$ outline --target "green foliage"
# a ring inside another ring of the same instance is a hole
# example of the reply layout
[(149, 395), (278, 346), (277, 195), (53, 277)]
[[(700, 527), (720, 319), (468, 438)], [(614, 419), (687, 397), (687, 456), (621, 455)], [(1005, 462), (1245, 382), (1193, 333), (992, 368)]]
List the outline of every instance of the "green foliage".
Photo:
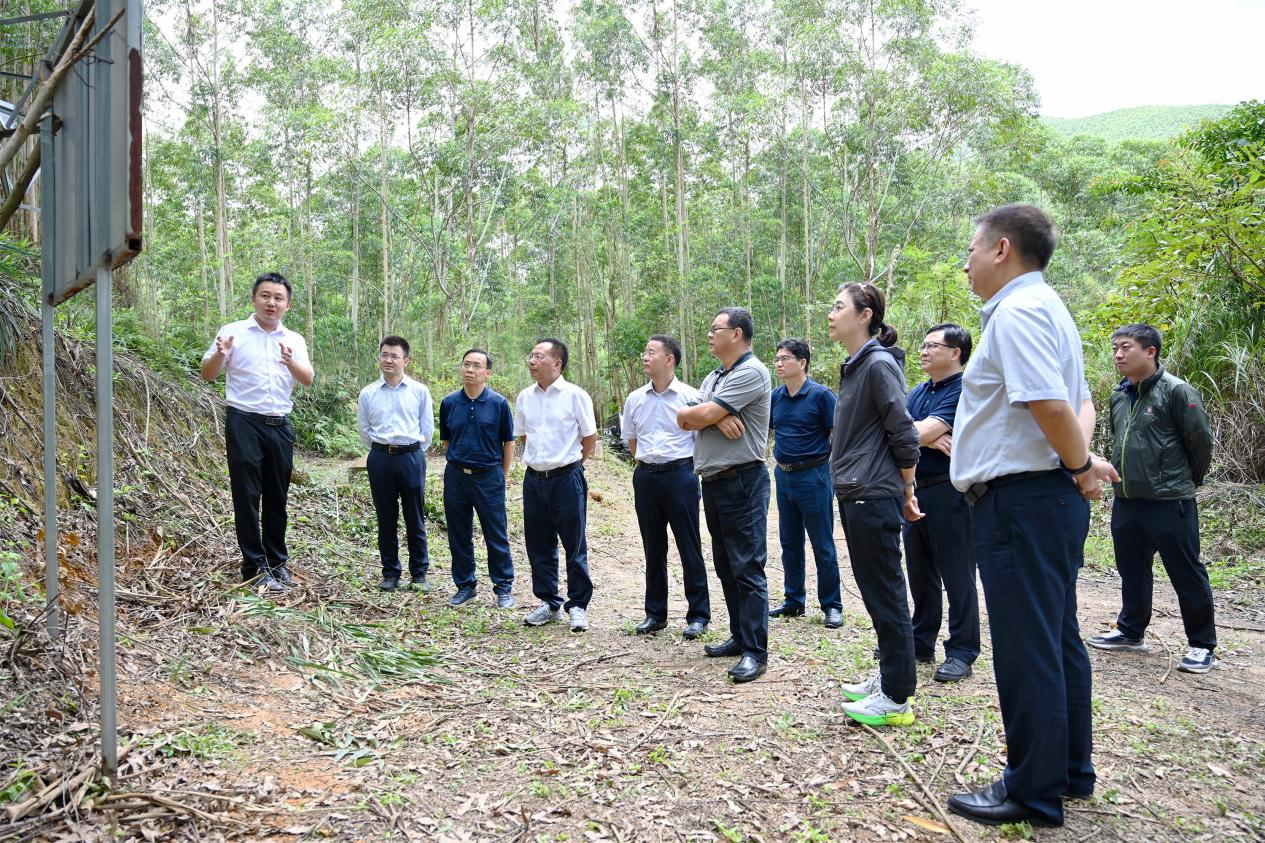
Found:
[(1205, 119), (1218, 119), (1227, 113), (1232, 106), (1217, 104), (1185, 106), (1143, 106), (1115, 110), (1080, 118), (1042, 117), (1043, 123), (1065, 136), (1090, 135), (1114, 142), (1129, 140), (1166, 140), (1176, 137)]

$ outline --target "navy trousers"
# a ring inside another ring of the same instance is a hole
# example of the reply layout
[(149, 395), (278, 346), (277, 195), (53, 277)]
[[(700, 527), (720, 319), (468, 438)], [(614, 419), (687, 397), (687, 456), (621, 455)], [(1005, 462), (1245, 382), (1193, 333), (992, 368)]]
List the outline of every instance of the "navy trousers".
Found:
[(904, 527), (905, 558), (913, 604), (912, 620), (915, 658), (933, 659), (942, 619), (942, 590), (947, 593), (948, 611), (948, 636), (944, 644), (945, 656), (973, 664), (980, 652), (980, 624), (976, 583), (976, 566), (971, 534), (971, 511), (964, 498), (948, 481), (917, 490), (918, 501), (925, 517)]
[(370, 449), (367, 459), (367, 469), (371, 492), (377, 518), (377, 540), (384, 579), (399, 579), (402, 569), (399, 553), (398, 524), (401, 509), (404, 517), (410, 576), (416, 579), (425, 576), (429, 565), (427, 542), (424, 523), (424, 502), (426, 467), (424, 455), (421, 450), (397, 454)]
[(1063, 822), (1062, 793), (1092, 793), (1096, 776), (1091, 762), (1091, 667), (1077, 622), (1076, 585), (1089, 525), (1089, 506), (1068, 472), (1053, 471), (990, 489), (973, 507), (972, 526), (978, 566), (991, 624), (994, 668), (1009, 757), (1003, 779), (1009, 796), (1054, 823)]
[(711, 536), (715, 570), (721, 582), (729, 619), (730, 635), (741, 645), (743, 653), (763, 663), (767, 661), (768, 617), (768, 595), (765, 569), (767, 561), (767, 515), (770, 492), (770, 483), (767, 468), (761, 464), (736, 472), (735, 476), (702, 482), (702, 494), (707, 525)]
[[(576, 606), (587, 610), (593, 590), (587, 559), (586, 522), (588, 489), (583, 467), (577, 467), (569, 472), (544, 478), (527, 472), (523, 487), (524, 535), (527, 553), (531, 568), (533, 593), (536, 598), (556, 609), (560, 606), (568, 610)], [(564, 602), (559, 590), (558, 550), (560, 540), (566, 555), (567, 598)]]
[(834, 536), (833, 490), (828, 462), (816, 467), (793, 472), (775, 468), (780, 540), (784, 573), (784, 598), (787, 605), (803, 608), (806, 602), (806, 578), (805, 533), (813, 551), (817, 576), (817, 592), (820, 608), (842, 610), (839, 571)]
[(507, 531), (505, 477), (500, 464), (481, 474), (467, 474), (456, 463), (450, 462), (446, 465), (444, 477), (444, 502), (448, 541), (452, 560), (451, 571), (457, 589), (476, 586), (476, 568), (473, 538), (473, 519), (477, 513), (487, 551), (489, 575), (496, 594), (508, 594), (512, 591), (514, 572)]
[(1112, 504), (1111, 527), (1117, 567), (1121, 577), (1122, 606), (1117, 625), (1121, 633), (1135, 639), (1142, 639), (1152, 616), (1153, 579), (1153, 559), (1157, 551), (1175, 589), (1189, 646), (1214, 650), (1217, 644), (1212, 593), (1206, 568), (1200, 560), (1200, 541), (1197, 508), (1195, 500), (1154, 501), (1116, 497)]
[(682, 562), (684, 589), (688, 604), (686, 622), (709, 623), (711, 615), (705, 562), (702, 555), (699, 516), (699, 483), (691, 462), (663, 471), (654, 471), (638, 466), (633, 475), (634, 502), (646, 560), (645, 614), (648, 619), (667, 620), (668, 581), (667, 566), (668, 544), (668, 529), (670, 525)]
[(263, 573), (274, 572), (289, 561), (286, 541), (288, 492), (292, 474), (295, 433), (288, 420), (279, 424), (268, 424), (264, 416), (229, 407), (226, 412), (225, 425), (226, 452), (237, 539), (242, 556), (241, 574), (244, 581)]
[(883, 693), (898, 704), (914, 695), (916, 688), (916, 673), (912, 631), (900, 554), (900, 538), (903, 521), (902, 501), (896, 497), (850, 500), (839, 497), (839, 507), (852, 569), (865, 606), (875, 630), (880, 654), (880, 673)]

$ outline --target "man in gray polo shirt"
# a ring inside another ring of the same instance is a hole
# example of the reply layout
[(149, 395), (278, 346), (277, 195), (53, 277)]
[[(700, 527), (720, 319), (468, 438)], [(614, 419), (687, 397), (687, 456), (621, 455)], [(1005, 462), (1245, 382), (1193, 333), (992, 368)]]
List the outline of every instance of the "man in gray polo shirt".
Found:
[(975, 293), (985, 300), (979, 346), (964, 372), (950, 466), (950, 480), (972, 506), (972, 537), (992, 630), (993, 662), (1007, 745), (1007, 766), (1001, 779), (983, 790), (949, 797), (949, 807), (955, 813), (986, 825), (1027, 822), (1035, 826), (1062, 826), (1064, 796), (1083, 798), (1093, 793), (1095, 774), (1091, 759), (1091, 670), (1076, 618), (1076, 584), (1089, 524), (1088, 499), (1101, 497), (1101, 481), (1117, 479), (1109, 463), (1091, 457), (1079, 414), (1087, 401), (1081, 340), (1067, 308), (1042, 275), (1055, 249), (1054, 225), (1040, 208), (1009, 204), (979, 218), (964, 270)]
[(705, 653), (713, 657), (741, 656), (739, 661), (727, 672), (733, 682), (749, 682), (764, 673), (767, 661), (768, 613), (765, 567), (767, 556), (767, 513), (771, 486), (766, 465), (771, 388), (769, 371), (751, 352), (754, 324), (750, 313), (743, 308), (733, 307), (719, 311), (709, 330), (709, 350), (723, 364), (704, 379), (697, 402), (678, 410), (678, 423), (684, 430), (699, 430), (693, 461), (702, 481), (702, 494), (708, 530), (712, 538), (715, 570), (722, 584), (732, 636), (722, 644), (705, 646)]

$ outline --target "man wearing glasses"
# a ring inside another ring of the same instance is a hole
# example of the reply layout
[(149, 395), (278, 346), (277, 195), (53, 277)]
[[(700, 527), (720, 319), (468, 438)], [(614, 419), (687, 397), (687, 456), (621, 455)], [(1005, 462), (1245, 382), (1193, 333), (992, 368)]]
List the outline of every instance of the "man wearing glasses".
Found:
[(910, 391), (905, 402), (919, 435), (920, 454), (915, 473), (918, 500), (925, 518), (904, 524), (903, 533), (909, 586), (913, 601), (912, 622), (915, 660), (925, 663), (933, 662), (942, 616), (942, 590), (948, 594), (948, 637), (944, 643), (945, 659), (932, 676), (938, 682), (957, 682), (969, 677), (981, 647), (975, 558), (972, 546), (970, 509), (961, 493), (949, 482), (952, 436), (958, 402), (962, 391), (962, 372), (971, 355), (972, 340), (968, 331), (953, 323), (934, 325), (926, 335), (920, 351), (920, 366), (929, 379)]
[(724, 592), (731, 635), (724, 643), (704, 647), (710, 657), (741, 657), (727, 673), (734, 683), (753, 681), (765, 672), (767, 661), (768, 617), (766, 567), (767, 555), (767, 517), (770, 483), (765, 461), (770, 411), (770, 379), (768, 369), (754, 356), (751, 348), (754, 330), (752, 316), (745, 308), (729, 307), (717, 313), (708, 332), (710, 352), (722, 364), (704, 379), (697, 402), (676, 411), (679, 427), (699, 432), (695, 450), (695, 469), (701, 477), (705, 515), (713, 546), (714, 564)]
[[(517, 394), (514, 417), (514, 434), (524, 439), (523, 459), (527, 467), (523, 488), (524, 538), (532, 575), (533, 595), (542, 602), (523, 619), (531, 627), (569, 619), (571, 632), (584, 632), (589, 626), (587, 610), (593, 591), (587, 560), (586, 524), (588, 488), (582, 463), (594, 452), (597, 430), (591, 397), (581, 388), (562, 377), (569, 357), (566, 343), (553, 337), (539, 340), (526, 360), (535, 384)], [(565, 603), (559, 592), (558, 559), (559, 539), (566, 554), (567, 597)]]
[(429, 564), (424, 521), (424, 500), (426, 471), (425, 452), (433, 437), (434, 423), (431, 397), (427, 388), (405, 374), (409, 361), (409, 342), (400, 336), (387, 336), (380, 343), (379, 367), (383, 377), (361, 389), (358, 398), (358, 432), (361, 440), (368, 449), (367, 469), (377, 520), (377, 539), (382, 569), (380, 590), (389, 592), (397, 590), (402, 571), (399, 555), (398, 527), (399, 513), (403, 509), (409, 558), (410, 589), (429, 592), (426, 576)]
[(648, 339), (642, 357), (642, 367), (650, 382), (628, 395), (623, 407), (621, 435), (637, 465), (633, 475), (634, 501), (646, 559), (645, 619), (634, 630), (640, 636), (666, 628), (667, 620), (668, 578), (667, 574), (668, 526), (672, 528), (681, 558), (688, 607), (683, 637), (692, 641), (702, 636), (711, 618), (706, 568), (702, 554), (699, 524), (699, 483), (694, 471), (695, 433), (681, 429), (677, 423), (677, 410), (698, 398), (698, 390), (676, 379), (675, 372), (682, 355), (680, 344), (670, 336), (654, 335)]
[(492, 369), (492, 357), (482, 348), (472, 348), (464, 354), (461, 364), (462, 388), (442, 399), (439, 412), (440, 438), (446, 444), (447, 463), (444, 476), (444, 503), (447, 532), (452, 561), (452, 577), (457, 590), (448, 605), (461, 606), (476, 597), (476, 571), (473, 538), (473, 515), (477, 512), (487, 550), (489, 574), (499, 608), (512, 608), (515, 604), (512, 592), (514, 569), (508, 541), (505, 486), (514, 451), (513, 413), (507, 400), (486, 385)]
[(834, 392), (807, 376), (812, 351), (806, 339), (790, 338), (779, 341), (775, 355), (775, 374), (784, 383), (772, 391), (770, 428), (776, 432), (774, 446), (776, 489), (784, 581), (784, 603), (769, 612), (769, 617), (795, 617), (804, 615), (806, 598), (805, 532), (812, 547), (817, 575), (817, 593), (826, 629), (839, 629), (842, 624), (842, 607), (837, 553), (834, 541), (833, 488), (828, 467), (836, 401)]

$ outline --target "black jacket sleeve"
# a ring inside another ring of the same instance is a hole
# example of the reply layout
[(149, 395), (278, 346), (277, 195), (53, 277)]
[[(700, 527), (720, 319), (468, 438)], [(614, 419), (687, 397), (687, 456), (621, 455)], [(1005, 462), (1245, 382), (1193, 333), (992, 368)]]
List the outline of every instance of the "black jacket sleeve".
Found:
[(897, 466), (901, 468), (913, 468), (917, 463), (920, 451), (919, 434), (907, 410), (903, 377), (894, 361), (869, 366), (872, 380), (869, 385), (876, 409), (886, 432), (888, 443)]
[(1177, 429), (1182, 437), (1196, 487), (1203, 483), (1211, 464), (1213, 442), (1209, 421), (1203, 407), (1201, 397), (1196, 389), (1187, 384), (1181, 384), (1170, 392), (1169, 412)]

